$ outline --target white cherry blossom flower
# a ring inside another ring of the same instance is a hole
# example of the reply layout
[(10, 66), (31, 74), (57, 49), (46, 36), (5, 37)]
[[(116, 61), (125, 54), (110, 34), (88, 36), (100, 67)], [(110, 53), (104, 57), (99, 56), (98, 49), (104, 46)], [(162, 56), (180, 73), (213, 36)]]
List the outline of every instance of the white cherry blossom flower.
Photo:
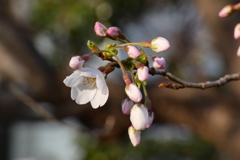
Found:
[(95, 109), (104, 105), (106, 102), (108, 98), (109, 93), (108, 88), (106, 84), (105, 79), (103, 75), (99, 70), (90, 68), (82, 68), (79, 70), (74, 71), (71, 75), (66, 77), (64, 81), (63, 81), (66, 86), (71, 87), (71, 98), (76, 101), (77, 104), (87, 104), (85, 103), (91, 102), (92, 107)]

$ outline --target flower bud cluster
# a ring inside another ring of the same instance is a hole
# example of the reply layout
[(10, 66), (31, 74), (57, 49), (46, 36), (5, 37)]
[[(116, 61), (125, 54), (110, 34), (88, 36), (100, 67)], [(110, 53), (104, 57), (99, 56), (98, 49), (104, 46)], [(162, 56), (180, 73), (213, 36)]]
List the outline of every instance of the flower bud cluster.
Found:
[[(152, 56), (146, 53), (140, 48), (136, 47), (136, 45), (145, 48), (151, 48), (154, 52), (158, 53), (163, 52), (169, 49), (170, 47), (168, 40), (162, 37), (158, 37), (150, 41), (146, 41), (137, 43), (128, 43), (130, 42), (118, 27), (110, 27), (108, 28), (99, 22), (95, 22), (94, 30), (97, 36), (109, 38), (113, 40), (118, 40), (122, 42), (127, 42), (121, 45), (111, 44), (107, 44), (102, 54), (106, 58), (115, 58), (119, 65), (122, 71), (123, 75), (123, 79), (126, 84), (125, 91), (128, 97), (122, 101), (122, 110), (123, 114), (130, 115), (130, 120), (132, 124), (128, 130), (129, 137), (134, 147), (140, 143), (140, 132), (145, 129), (150, 127), (152, 123), (154, 118), (154, 114), (152, 110), (151, 102), (148, 97), (145, 88), (144, 91), (144, 98), (145, 104), (142, 103), (143, 95), (140, 89), (141, 87), (145, 87), (149, 72), (148, 64), (148, 60), (147, 56), (152, 57), (152, 64), (155, 69), (164, 69), (166, 62), (164, 58), (159, 56)], [(120, 61), (117, 56), (117, 49), (123, 49), (127, 53), (128, 57), (127, 59)], [(127, 70), (131, 71), (136, 69), (131, 81), (126, 71)], [(103, 66), (101, 69), (104, 74), (106, 69)], [(88, 48), (96, 48), (96, 46), (92, 43), (92, 47)], [(112, 71), (113, 67), (109, 70)]]
[(101, 37), (107, 37), (114, 40), (120, 39), (124, 40), (128, 38), (121, 32), (121, 30), (117, 27), (110, 27), (108, 28), (101, 23), (100, 22), (96, 22), (94, 28), (94, 30), (96, 34), (97, 35)]
[[(72, 57), (68, 65), (75, 70), (72, 75), (68, 76), (64, 81), (65, 85), (71, 88), (71, 98), (79, 104), (85, 104), (90, 101), (93, 108), (97, 108), (103, 106), (106, 102), (109, 94), (105, 79), (109, 73), (113, 72), (115, 68), (121, 68), (123, 75), (123, 79), (126, 84), (125, 91), (128, 97), (122, 101), (122, 113), (130, 116), (131, 125), (128, 130), (129, 137), (133, 145), (136, 146), (140, 143), (140, 135), (141, 131), (151, 126), (154, 118), (154, 114), (152, 111), (152, 106), (147, 94), (146, 88), (149, 72), (149, 66), (148, 57), (152, 58), (152, 64), (155, 69), (164, 69), (166, 61), (163, 57), (146, 54), (142, 48), (150, 48), (157, 53), (163, 52), (169, 49), (170, 47), (168, 40), (162, 37), (158, 37), (150, 41), (135, 43), (131, 43), (118, 27), (110, 27), (108, 28), (99, 22), (96, 22), (94, 28), (96, 35), (118, 41), (123, 43), (117, 46), (117, 43), (111, 44), (107, 44), (103, 50), (100, 50), (96, 43), (89, 40), (87, 43), (88, 48), (93, 52), (85, 55)], [(106, 60), (111, 61), (104, 66), (97, 67), (99, 69), (85, 68), (83, 67), (84, 63), (93, 55), (99, 56), (102, 60)], [(129, 57), (121, 61), (118, 57), (118, 49), (124, 50)], [(131, 71), (131, 80), (129, 77), (127, 71)], [(142, 102), (144, 98), (144, 103)]]

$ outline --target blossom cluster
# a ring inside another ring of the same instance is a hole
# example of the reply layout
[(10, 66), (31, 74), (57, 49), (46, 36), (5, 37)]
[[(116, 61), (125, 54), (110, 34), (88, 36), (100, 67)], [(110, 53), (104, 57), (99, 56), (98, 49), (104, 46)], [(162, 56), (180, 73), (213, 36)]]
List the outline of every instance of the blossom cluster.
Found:
[[(240, 3), (238, 3), (234, 5), (228, 5), (221, 9), (221, 11), (219, 13), (219, 17), (226, 17), (232, 14), (238, 10), (240, 10)], [(240, 23), (239, 23), (235, 26), (234, 33), (234, 37), (235, 39), (239, 39), (240, 37)], [(240, 45), (237, 51), (237, 56), (240, 56)]]
[[(90, 102), (93, 108), (95, 109), (104, 105), (107, 101), (109, 95), (109, 91), (105, 79), (109, 73), (110, 73), (114, 70), (116, 66), (120, 67), (123, 75), (123, 79), (126, 85), (125, 90), (127, 97), (122, 103), (122, 110), (123, 114), (130, 115), (130, 120), (132, 125), (128, 128), (128, 134), (133, 146), (137, 146), (140, 142), (140, 135), (141, 131), (151, 126), (154, 118), (154, 113), (152, 109), (152, 105), (147, 93), (146, 87), (148, 78), (149, 68), (149, 63), (148, 58), (152, 58), (152, 66), (156, 69), (164, 69), (166, 61), (163, 57), (146, 54), (142, 48), (151, 48), (154, 52), (159, 53), (168, 50), (170, 47), (168, 40), (162, 37), (158, 37), (150, 41), (138, 42), (131, 42), (121, 30), (117, 27), (110, 27), (108, 28), (99, 22), (96, 22), (94, 28), (96, 35), (121, 42), (121, 45), (113, 44), (107, 44), (103, 50), (100, 50), (94, 42), (90, 41), (87, 42), (88, 48), (93, 52), (80, 56), (76, 56), (72, 57), (69, 63), (70, 67), (75, 70), (70, 76), (67, 76), (63, 82), (66, 86), (71, 87), (71, 98), (76, 101), (77, 104), (85, 104)], [(85, 62), (93, 55), (97, 56), (103, 60), (107, 60), (111, 62), (103, 66), (101, 66), (97, 69), (84, 67)], [(129, 57), (121, 61), (118, 57), (118, 50), (121, 49), (126, 52)]]

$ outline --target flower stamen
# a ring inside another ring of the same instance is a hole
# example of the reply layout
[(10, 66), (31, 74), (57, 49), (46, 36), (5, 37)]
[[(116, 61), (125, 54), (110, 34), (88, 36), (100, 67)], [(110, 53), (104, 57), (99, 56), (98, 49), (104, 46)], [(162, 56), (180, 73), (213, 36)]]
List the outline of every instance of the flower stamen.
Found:
[(89, 87), (92, 88), (96, 83), (96, 78), (86, 77), (84, 77), (83, 82), (84, 85)]

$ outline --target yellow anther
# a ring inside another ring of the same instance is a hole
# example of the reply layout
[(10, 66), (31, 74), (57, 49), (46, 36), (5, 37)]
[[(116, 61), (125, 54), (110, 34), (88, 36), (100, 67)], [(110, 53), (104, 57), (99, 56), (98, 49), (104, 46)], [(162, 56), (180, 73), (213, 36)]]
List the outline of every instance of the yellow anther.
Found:
[(84, 77), (83, 82), (84, 85), (89, 87), (92, 88), (96, 83), (96, 78), (86, 77)]

